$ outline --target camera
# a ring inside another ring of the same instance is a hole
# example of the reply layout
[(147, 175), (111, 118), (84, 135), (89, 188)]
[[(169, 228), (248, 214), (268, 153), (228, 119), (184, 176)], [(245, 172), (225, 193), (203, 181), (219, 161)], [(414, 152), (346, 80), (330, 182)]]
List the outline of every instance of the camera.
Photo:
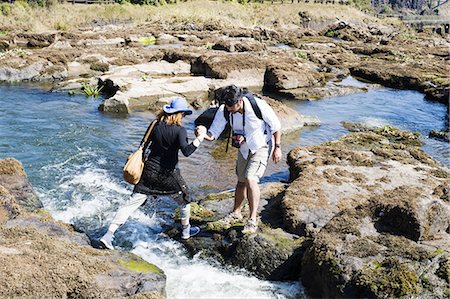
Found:
[(232, 136), (232, 146), (236, 148), (240, 148), (241, 143), (245, 141), (245, 137), (241, 134), (237, 133), (233, 133)]

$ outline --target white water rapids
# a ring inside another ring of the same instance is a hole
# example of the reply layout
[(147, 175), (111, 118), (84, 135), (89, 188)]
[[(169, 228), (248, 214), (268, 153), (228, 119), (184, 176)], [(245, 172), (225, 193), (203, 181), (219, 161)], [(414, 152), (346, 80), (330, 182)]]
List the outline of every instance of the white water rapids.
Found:
[[(182, 244), (171, 239), (163, 233), (163, 225), (172, 225), (172, 213), (177, 204), (166, 198), (159, 198), (135, 212), (125, 225), (116, 232), (115, 244), (129, 250), (161, 268), (167, 276), (167, 282), (166, 286), (167, 298), (298, 298), (304, 296), (302, 290), (297, 282), (271, 282), (258, 279), (246, 271), (230, 267), (224, 267), (212, 261), (203, 260), (197, 257), (189, 258)], [(119, 205), (123, 203), (129, 196), (130, 190), (123, 186), (120, 181), (103, 168), (105, 161), (100, 159), (93, 163), (87, 163), (83, 166), (65, 164), (65, 169), (61, 163), (44, 167), (43, 171), (62, 171), (59, 185), (53, 190), (39, 190), (40, 197), (55, 218), (67, 223), (74, 223), (88, 231), (93, 227), (108, 225)], [(63, 200), (70, 193), (70, 202)]]

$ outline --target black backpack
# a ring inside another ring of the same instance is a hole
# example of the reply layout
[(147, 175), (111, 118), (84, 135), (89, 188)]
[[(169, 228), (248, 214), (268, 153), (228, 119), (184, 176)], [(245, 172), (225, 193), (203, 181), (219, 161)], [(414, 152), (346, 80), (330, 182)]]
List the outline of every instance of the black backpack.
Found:
[[(242, 96), (245, 96), (249, 101), (255, 114), (259, 119), (263, 120), (262, 113), (255, 99), (255, 98), (254, 94), (245, 90)], [(229, 147), (229, 143), (232, 133), (232, 131), (230, 123), (230, 113), (226, 110), (228, 109), (224, 108), (224, 116), (227, 122), (227, 128), (224, 130), (229, 130), (227, 141), (226, 150), (227, 153)]]
[[(248, 99), (251, 104), (252, 108), (255, 113), (255, 114), (259, 119), (263, 120), (262, 113), (255, 99), (255, 97), (253, 93), (246, 91), (244, 91), (243, 96), (244, 96)], [(228, 123), (229, 125), (230, 121), (230, 114), (225, 108), (224, 111), (224, 116)]]

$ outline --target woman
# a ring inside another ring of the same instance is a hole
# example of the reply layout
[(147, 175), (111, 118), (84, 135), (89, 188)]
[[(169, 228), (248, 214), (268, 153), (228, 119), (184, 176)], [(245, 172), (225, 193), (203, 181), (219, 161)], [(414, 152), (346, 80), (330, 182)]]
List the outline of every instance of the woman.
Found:
[(192, 114), (192, 110), (188, 109), (188, 102), (183, 98), (175, 98), (169, 105), (165, 105), (157, 117), (157, 122), (149, 136), (148, 140), (144, 146), (144, 150), (150, 145), (150, 153), (144, 165), (144, 169), (140, 180), (135, 187), (131, 196), (127, 203), (119, 209), (108, 229), (107, 233), (99, 241), (107, 248), (114, 249), (112, 242), (114, 233), (128, 218), (135, 210), (145, 203), (148, 195), (171, 195), (176, 194), (175, 200), (182, 206), (180, 210), (182, 229), (182, 239), (186, 239), (199, 233), (200, 229), (197, 227), (191, 227), (189, 223), (190, 213), (190, 200), (188, 189), (184, 180), (181, 175), (177, 166), (178, 162), (178, 153), (180, 149), (186, 157), (191, 155), (197, 148), (203, 140), (207, 130), (196, 133), (198, 135), (192, 143), (188, 143), (186, 130), (181, 123), (181, 119), (186, 115)]

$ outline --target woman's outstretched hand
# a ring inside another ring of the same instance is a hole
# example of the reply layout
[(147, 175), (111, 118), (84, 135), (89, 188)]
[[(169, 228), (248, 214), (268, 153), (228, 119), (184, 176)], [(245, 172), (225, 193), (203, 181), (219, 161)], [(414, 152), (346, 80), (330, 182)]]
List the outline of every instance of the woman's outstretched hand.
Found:
[(207, 130), (205, 126), (199, 125), (201, 126), (197, 126), (194, 133), (197, 138), (201, 141), (203, 141), (203, 139), (204, 139), (207, 132)]

